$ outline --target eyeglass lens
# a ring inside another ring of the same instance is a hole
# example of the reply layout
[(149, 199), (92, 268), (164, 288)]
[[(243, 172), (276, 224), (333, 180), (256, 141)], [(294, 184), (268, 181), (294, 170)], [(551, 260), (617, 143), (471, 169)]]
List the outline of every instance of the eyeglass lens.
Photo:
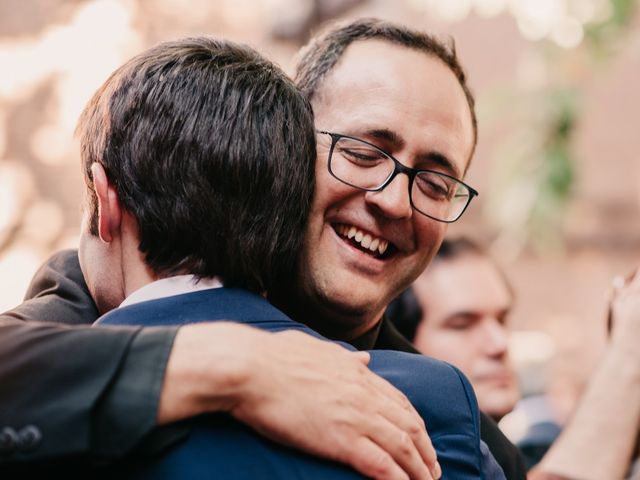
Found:
[[(381, 150), (360, 140), (340, 136), (334, 143), (330, 161), (330, 172), (343, 182), (355, 187), (367, 190), (379, 190), (394, 173), (396, 166), (394, 159)], [(410, 192), (412, 204), (417, 210), (426, 215), (442, 221), (453, 221), (459, 217), (468, 204), (471, 193), (465, 185), (451, 177), (437, 172), (421, 171), (415, 176)]]

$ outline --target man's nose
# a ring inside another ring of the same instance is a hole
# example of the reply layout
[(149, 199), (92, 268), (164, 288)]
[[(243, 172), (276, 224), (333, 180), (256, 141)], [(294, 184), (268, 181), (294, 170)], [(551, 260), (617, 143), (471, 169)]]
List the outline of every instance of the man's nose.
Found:
[(508, 332), (505, 326), (496, 318), (490, 318), (485, 321), (485, 345), (487, 353), (493, 356), (502, 356), (506, 354), (508, 349)]
[(398, 174), (383, 190), (374, 192), (367, 192), (365, 198), (368, 204), (373, 206), (384, 216), (391, 219), (398, 219), (409, 218), (413, 215), (409, 193), (409, 179), (407, 175), (403, 174)]

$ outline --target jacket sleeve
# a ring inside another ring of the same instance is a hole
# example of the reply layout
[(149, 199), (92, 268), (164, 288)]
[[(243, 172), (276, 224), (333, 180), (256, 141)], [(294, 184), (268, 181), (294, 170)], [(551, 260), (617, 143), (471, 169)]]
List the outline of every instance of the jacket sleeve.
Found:
[(481, 411), (480, 420), (481, 436), (484, 442), (486, 443), (494, 457), (500, 465), (504, 472), (507, 480), (525, 480), (527, 476), (526, 469), (522, 455), (518, 449), (505, 436), (494, 421)]
[(80, 324), (91, 324), (98, 318), (99, 314), (87, 287), (80, 267), (77, 250), (65, 250), (55, 254), (38, 269), (28, 288), (24, 298), (25, 302), (12, 310), (6, 313), (7, 316), (24, 321), (37, 320), (71, 325)]
[(81, 275), (76, 252), (64, 252), (55, 256), (40, 269), (27, 294), (32, 298), (15, 309), (0, 316), (0, 463), (55, 459), (71, 456), (80, 456), (92, 459), (115, 459), (130, 453), (154, 427), (165, 370), (177, 328), (124, 328), (57, 325), (49, 322), (78, 324), (92, 322), (98, 317)]

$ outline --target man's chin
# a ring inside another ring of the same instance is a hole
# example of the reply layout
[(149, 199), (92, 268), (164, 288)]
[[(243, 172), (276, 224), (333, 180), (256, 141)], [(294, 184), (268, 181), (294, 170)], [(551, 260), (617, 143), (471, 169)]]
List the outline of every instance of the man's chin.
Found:
[(354, 331), (360, 334), (365, 332), (379, 321), (384, 310), (384, 307), (378, 308), (374, 307), (378, 302), (368, 296), (364, 298), (347, 295), (342, 292), (323, 292), (317, 297), (322, 309), (325, 313), (324, 317), (326, 322), (321, 329), (321, 333), (327, 334), (331, 334), (332, 338), (338, 338), (343, 339), (347, 336), (352, 336)]
[(512, 411), (515, 407), (519, 399), (519, 395), (513, 392), (512, 390), (495, 392), (483, 396), (483, 392), (479, 390), (477, 392), (480, 408), (482, 411), (497, 421)]

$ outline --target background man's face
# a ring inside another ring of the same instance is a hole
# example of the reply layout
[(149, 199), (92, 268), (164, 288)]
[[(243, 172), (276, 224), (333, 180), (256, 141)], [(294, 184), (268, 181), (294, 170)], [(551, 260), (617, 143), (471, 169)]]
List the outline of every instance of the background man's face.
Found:
[[(319, 134), (316, 173), (316, 191), (306, 235), (302, 266), (302, 285), (307, 295), (331, 311), (354, 318), (354, 327), (370, 327), (379, 317), (389, 301), (422, 272), (441, 243), (446, 225), (413, 211), (409, 200), (407, 175), (399, 175), (382, 192), (365, 192), (341, 183), (329, 174), (327, 166), (330, 137)], [(406, 166), (433, 169), (461, 178), (466, 168), (472, 147), (473, 135), (469, 107), (463, 91), (454, 75), (442, 61), (422, 52), (376, 40), (366, 40), (350, 45), (334, 69), (323, 82), (313, 101), (317, 129), (349, 135), (371, 142), (393, 155)], [(375, 256), (336, 230), (338, 226), (353, 227), (372, 237), (388, 241), (390, 246), (382, 258)], [(450, 162), (449, 168), (435, 163), (433, 154), (439, 154)]]
[(496, 268), (487, 258), (472, 254), (464, 254), (454, 259), (437, 260), (414, 284), (414, 293), (423, 310), (423, 318), (416, 332), (414, 343), (417, 349), (426, 354), (446, 361), (461, 369), (470, 380), (476, 393), (481, 410), (495, 418), (500, 418), (511, 411), (520, 397), (515, 375), (508, 353), (508, 332), (505, 323), (512, 306), (512, 295)]

